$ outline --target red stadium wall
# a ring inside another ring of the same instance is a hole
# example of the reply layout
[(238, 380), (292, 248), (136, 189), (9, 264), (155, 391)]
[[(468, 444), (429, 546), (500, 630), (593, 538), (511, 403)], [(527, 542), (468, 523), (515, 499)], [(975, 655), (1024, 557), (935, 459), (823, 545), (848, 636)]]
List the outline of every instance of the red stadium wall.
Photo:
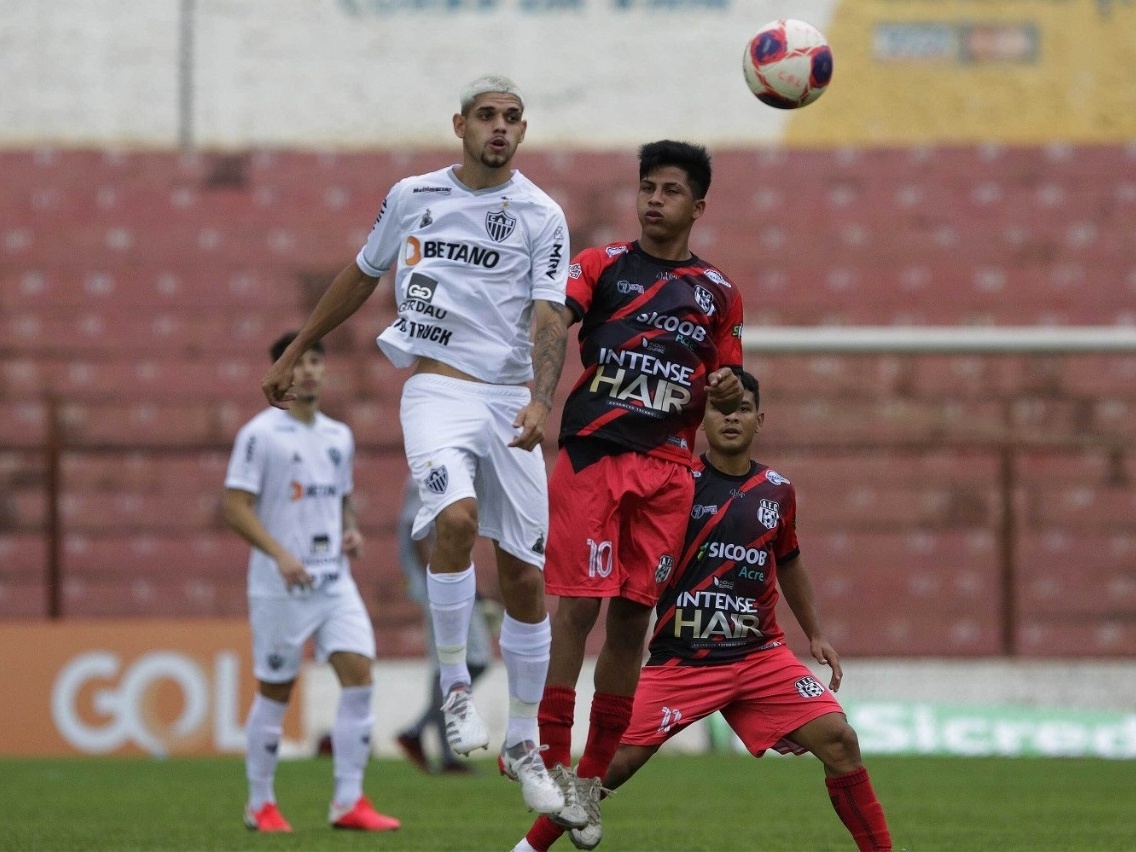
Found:
[[(225, 154), (26, 150), (0, 154), (0, 350), (7, 421), (0, 442), (0, 617), (231, 616), (243, 614), (245, 546), (221, 525), (217, 505), (229, 446), (238, 426), (264, 405), (259, 390), (269, 340), (303, 318), (332, 275), (355, 256), (388, 186), (401, 176), (448, 163), (451, 154), (330, 154), (260, 151)], [(832, 637), (846, 655), (1131, 655), (1136, 653), (1136, 467), (1133, 438), (1136, 356), (776, 356), (749, 358), (762, 383), (767, 425), (759, 455), (798, 483), (802, 540)], [(1136, 273), (1136, 146), (1114, 145), (717, 152), (707, 215), (695, 231), (695, 250), (718, 263), (743, 288), (748, 323), (772, 325), (1132, 324)], [(351, 422), (360, 445), (357, 488), (371, 543), (356, 570), (388, 657), (422, 653), (417, 608), (404, 599), (393, 534), (403, 472), (396, 406), (402, 378), (376, 351), (372, 338), (391, 314), (385, 290), (327, 341), (334, 360), (326, 408)], [(564, 204), (575, 246), (633, 235), (634, 156), (627, 154), (529, 152), (518, 165)]]

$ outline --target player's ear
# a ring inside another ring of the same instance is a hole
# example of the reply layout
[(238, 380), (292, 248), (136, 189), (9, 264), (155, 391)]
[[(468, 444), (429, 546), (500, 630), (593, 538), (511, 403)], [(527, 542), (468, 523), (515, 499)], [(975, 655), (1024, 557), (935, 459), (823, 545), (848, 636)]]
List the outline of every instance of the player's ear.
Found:
[(756, 416), (756, 421), (755, 432), (759, 432), (763, 427), (765, 412), (763, 411), (759, 411)]
[(704, 214), (706, 205), (705, 197), (694, 202), (692, 213), (692, 219), (696, 220)]
[(452, 122), (455, 135), (459, 138), (464, 138), (465, 124), (465, 116), (459, 113), (453, 115)]

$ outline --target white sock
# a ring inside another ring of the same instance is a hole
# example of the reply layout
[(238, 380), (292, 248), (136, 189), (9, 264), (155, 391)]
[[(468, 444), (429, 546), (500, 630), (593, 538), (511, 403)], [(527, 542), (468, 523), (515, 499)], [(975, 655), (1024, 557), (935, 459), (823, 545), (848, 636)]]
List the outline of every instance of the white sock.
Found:
[(246, 723), (246, 775), (248, 783), (250, 809), (254, 812), (259, 811), (267, 802), (275, 802), (274, 777), (278, 759), (278, 748), (282, 733), (282, 722), (288, 704), (275, 701), (256, 693)]
[(520, 622), (505, 614), (501, 626), (499, 642), (502, 658), (506, 668), (510, 700), (505, 745), (511, 746), (524, 741), (539, 742), (537, 715), (545, 684), (549, 665), (551, 637), (550, 619), (546, 616), (543, 621), (535, 624)]
[(343, 687), (339, 700), (336, 717), (331, 734), (333, 758), (333, 772), (335, 784), (334, 803), (341, 807), (351, 807), (362, 795), (363, 776), (371, 751), (371, 739), (374, 722), (372, 707), (373, 685)]
[(466, 649), (470, 624), (476, 595), (476, 579), (473, 564), (468, 568), (458, 573), (442, 574), (427, 572), (427, 589), (439, 666), (441, 691), (444, 697), (455, 683), (472, 683), (466, 660)]

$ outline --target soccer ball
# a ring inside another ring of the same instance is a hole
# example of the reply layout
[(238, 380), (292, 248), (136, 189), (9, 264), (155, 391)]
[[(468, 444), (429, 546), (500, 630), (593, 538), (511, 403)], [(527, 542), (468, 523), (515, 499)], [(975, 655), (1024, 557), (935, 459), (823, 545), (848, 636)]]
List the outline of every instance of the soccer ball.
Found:
[(831, 49), (824, 35), (812, 25), (796, 19), (782, 19), (770, 23), (760, 29), (747, 44), (743, 58), (743, 69), (747, 85), (756, 97), (767, 105), (780, 109), (795, 109), (811, 103), (821, 96), (829, 83), (833, 72), (833, 59)]

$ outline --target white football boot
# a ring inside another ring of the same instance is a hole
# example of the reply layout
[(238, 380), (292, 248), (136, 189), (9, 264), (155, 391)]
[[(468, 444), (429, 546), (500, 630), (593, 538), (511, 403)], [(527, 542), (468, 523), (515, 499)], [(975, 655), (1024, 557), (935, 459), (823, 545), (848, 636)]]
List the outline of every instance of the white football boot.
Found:
[(446, 736), (452, 750), (457, 754), (466, 755), (477, 749), (487, 749), (489, 742), (488, 728), (473, 705), (470, 687), (466, 684), (459, 684), (451, 688), (442, 707)]
[(532, 741), (525, 741), (511, 747), (502, 747), (498, 762), (501, 773), (521, 784), (523, 798), (527, 807), (531, 810), (543, 814), (551, 814), (562, 809), (564, 805), (564, 798), (560, 787), (547, 771), (540, 754), (542, 748), (538, 748)]

